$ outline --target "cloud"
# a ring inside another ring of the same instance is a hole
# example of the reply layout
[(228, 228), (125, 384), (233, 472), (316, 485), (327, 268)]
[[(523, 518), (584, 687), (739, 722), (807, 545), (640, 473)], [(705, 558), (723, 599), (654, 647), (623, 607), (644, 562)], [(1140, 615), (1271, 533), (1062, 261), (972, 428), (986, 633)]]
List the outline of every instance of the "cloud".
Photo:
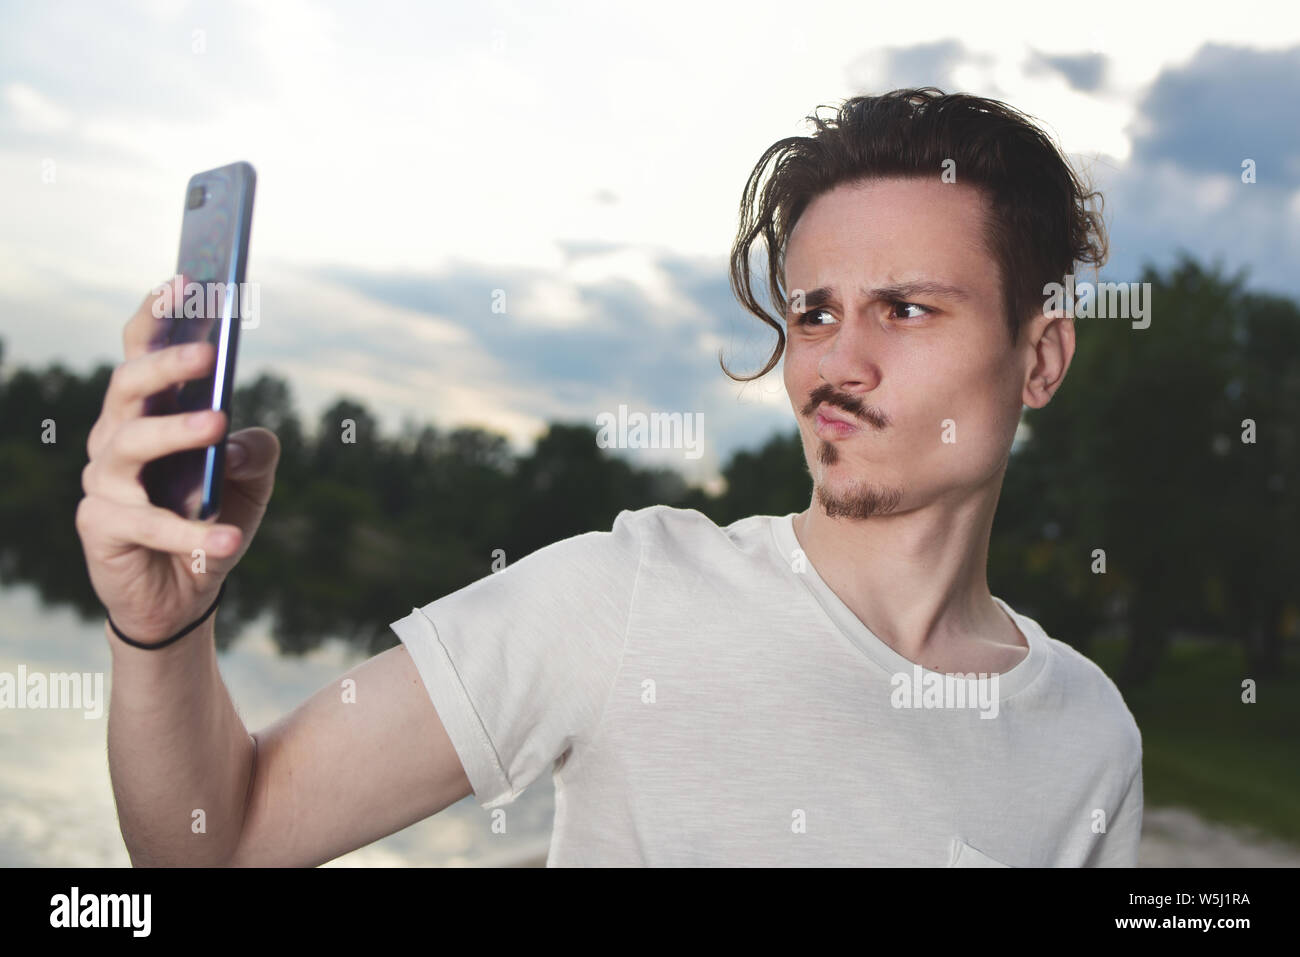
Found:
[(1048, 55), (1035, 51), (1028, 67), (1030, 73), (1055, 71), (1064, 77), (1072, 89), (1089, 93), (1099, 90), (1102, 85), (1106, 64), (1106, 57), (1099, 53), (1072, 55)]
[[(730, 290), (725, 260), (680, 256), (634, 245), (566, 243), (567, 268), (552, 271), (464, 266), (434, 273), (378, 273), (334, 267), (317, 273), (327, 288), (345, 288), (403, 314), (407, 332), (392, 326), (382, 347), (384, 362), (365, 371), (390, 390), (410, 386), (413, 367), (421, 367), (448, 388), (454, 382), (477, 392), (479, 408), (492, 410), (494, 422), (559, 421), (595, 423), (596, 412), (614, 410), (621, 403), (646, 411), (704, 412), (710, 424), (706, 467), (718, 467), (732, 451), (757, 442), (778, 428), (793, 427), (776, 370), (760, 384), (740, 385), (726, 378), (717, 364), (719, 347), (737, 372), (757, 369), (775, 341), (773, 333), (739, 307)], [(415, 333), (424, 321), (456, 330), (463, 340), (456, 345), (454, 363), (445, 349), (420, 345)], [(357, 351), (375, 352), (376, 337), (358, 328), (355, 337)], [(506, 290), (506, 313), (493, 313), (490, 305), (493, 287)], [(546, 311), (567, 303), (574, 321), (559, 322)], [(445, 423), (452, 406), (430, 403), (426, 411)], [(346, 339), (331, 338), (334, 348), (346, 353)], [(524, 445), (517, 429), (506, 429), (519, 446)]]
[[(1105, 195), (1107, 219), (1111, 229), (1111, 258), (1102, 273), (1112, 279), (1134, 280), (1143, 264), (1170, 267), (1183, 250), (1205, 262), (1221, 261), (1229, 272), (1246, 265), (1251, 288), (1300, 295), (1300, 283), (1293, 266), (1300, 244), (1300, 132), (1293, 123), (1279, 122), (1300, 98), (1300, 48), (1272, 51), (1209, 44), (1201, 47), (1187, 63), (1163, 68), (1140, 98), (1130, 130), (1134, 138), (1130, 160), (1120, 165), (1100, 164), (1097, 184)], [(1257, 182), (1242, 182), (1242, 160), (1255, 160)]]
[(9, 83), (2, 89), (4, 104), (11, 113), (15, 124), (21, 130), (40, 133), (62, 131), (72, 125), (68, 111), (59, 106), (37, 91), (24, 83)]
[(991, 55), (971, 52), (958, 40), (943, 40), (934, 42), (872, 50), (854, 60), (848, 68), (851, 84), (861, 90), (877, 93), (896, 88), (936, 86), (948, 93), (971, 87), (971, 71), (987, 72), (994, 64), (996, 59)]
[(1295, 122), (1297, 105), (1300, 101), (1300, 47), (1274, 51), (1206, 44), (1185, 66), (1164, 69), (1138, 105), (1134, 157), (1138, 163), (1151, 164), (1166, 161), (1188, 171), (1239, 176), (1244, 158), (1256, 160), (1258, 187), (1300, 188), (1300, 125)]

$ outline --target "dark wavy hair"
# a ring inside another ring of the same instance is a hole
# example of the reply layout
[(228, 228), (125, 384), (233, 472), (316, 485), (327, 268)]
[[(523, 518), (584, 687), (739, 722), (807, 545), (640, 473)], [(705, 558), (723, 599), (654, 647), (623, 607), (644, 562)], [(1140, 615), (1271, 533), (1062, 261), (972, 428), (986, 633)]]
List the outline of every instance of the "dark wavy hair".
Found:
[(766, 246), (770, 293), (780, 316), (785, 314), (788, 298), (783, 286), (785, 249), (795, 225), (812, 200), (840, 185), (882, 177), (939, 177), (947, 160), (955, 161), (956, 181), (981, 187), (992, 204), (985, 232), (986, 247), (999, 264), (1007, 325), (1014, 342), (1024, 319), (1042, 308), (1044, 285), (1063, 281), (1079, 262), (1100, 267), (1106, 260), (1108, 246), (1100, 193), (1083, 184), (1056, 143), (1025, 114), (999, 101), (927, 87), (846, 99), (832, 118), (822, 119), (820, 106), (806, 119), (817, 127), (811, 136), (788, 136), (769, 147), (753, 169), (741, 199), (739, 230), (730, 254), (730, 279), (733, 292), (746, 309), (776, 330), (779, 342), (762, 370), (749, 376), (735, 376), (718, 355), (724, 373), (736, 381), (751, 381), (769, 372), (780, 360), (786, 341), (784, 325), (764, 309), (752, 290), (750, 250), (760, 236)]

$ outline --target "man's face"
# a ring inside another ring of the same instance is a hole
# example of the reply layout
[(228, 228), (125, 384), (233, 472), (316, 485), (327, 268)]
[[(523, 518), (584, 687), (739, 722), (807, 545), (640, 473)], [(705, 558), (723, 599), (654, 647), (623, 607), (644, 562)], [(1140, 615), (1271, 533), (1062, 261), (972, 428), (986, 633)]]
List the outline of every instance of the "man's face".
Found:
[[(944, 499), (956, 501), (980, 486), (998, 483), (1022, 409), (1026, 354), (1012, 343), (1003, 308), (998, 264), (984, 246), (985, 210), (983, 194), (974, 187), (938, 181), (933, 179), (887, 179), (839, 187), (813, 201), (798, 221), (786, 249), (785, 288), (797, 305), (802, 290), (807, 311), (786, 313), (788, 339), (783, 378), (797, 418), (817, 500), (831, 517), (859, 518), (911, 510)], [(845, 428), (818, 421), (817, 407), (822, 403), (853, 423)]]

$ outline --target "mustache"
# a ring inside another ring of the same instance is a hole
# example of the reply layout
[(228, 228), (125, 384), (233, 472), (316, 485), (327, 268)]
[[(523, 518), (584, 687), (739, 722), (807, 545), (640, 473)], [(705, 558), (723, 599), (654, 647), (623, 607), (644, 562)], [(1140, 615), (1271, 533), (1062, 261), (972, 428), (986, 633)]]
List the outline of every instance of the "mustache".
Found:
[(805, 417), (811, 417), (819, 405), (824, 404), (834, 407), (857, 419), (865, 421), (878, 429), (888, 428), (890, 421), (889, 417), (882, 411), (870, 406), (855, 396), (838, 394), (830, 385), (822, 385), (812, 392), (808, 401), (801, 411)]

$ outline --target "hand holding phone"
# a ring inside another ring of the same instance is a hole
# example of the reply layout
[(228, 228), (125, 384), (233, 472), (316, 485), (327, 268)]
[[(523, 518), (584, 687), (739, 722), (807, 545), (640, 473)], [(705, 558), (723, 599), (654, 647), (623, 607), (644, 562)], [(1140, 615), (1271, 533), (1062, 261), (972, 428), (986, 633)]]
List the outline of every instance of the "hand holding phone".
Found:
[[(168, 296), (150, 343), (151, 350), (192, 342), (210, 342), (217, 351), (212, 374), (169, 388), (147, 399), (147, 415), (167, 415), (211, 409), (229, 414), (241, 320), (253, 298), (246, 294), (245, 274), (256, 177), (252, 166), (244, 161), (193, 175), (187, 187), (177, 268), (181, 293)], [(206, 519), (218, 513), (224, 470), (224, 434), (221, 440), (201, 449), (183, 450), (146, 464), (140, 477), (152, 503), (170, 509), (185, 518)]]
[[(264, 428), (246, 428), (226, 438), (238, 313), (210, 320), (171, 316), (172, 305), (183, 296), (183, 287), (174, 281), (170, 289), (161, 287), (143, 301), (124, 329), (125, 360), (112, 374), (101, 411), (86, 442), (89, 461), (81, 476), (85, 495), (77, 506), (76, 521), (93, 587), (116, 625), (134, 639), (150, 643), (164, 639), (194, 620), (208, 607), (228, 572), (246, 552), (264, 516), (272, 492), (280, 448), (275, 434)], [(204, 257), (220, 260), (222, 249), (233, 249), (234, 278), (242, 281), (247, 242), (248, 211), (230, 231), (243, 239), (203, 243), (190, 242), (194, 233), (188, 208), (182, 242), (181, 273), (202, 274)], [(171, 465), (188, 454), (202, 467), (188, 473)], [(204, 567), (195, 567), (195, 548), (204, 550)], [(152, 488), (147, 491), (143, 479), (150, 472)], [(187, 207), (198, 197), (187, 191)]]

